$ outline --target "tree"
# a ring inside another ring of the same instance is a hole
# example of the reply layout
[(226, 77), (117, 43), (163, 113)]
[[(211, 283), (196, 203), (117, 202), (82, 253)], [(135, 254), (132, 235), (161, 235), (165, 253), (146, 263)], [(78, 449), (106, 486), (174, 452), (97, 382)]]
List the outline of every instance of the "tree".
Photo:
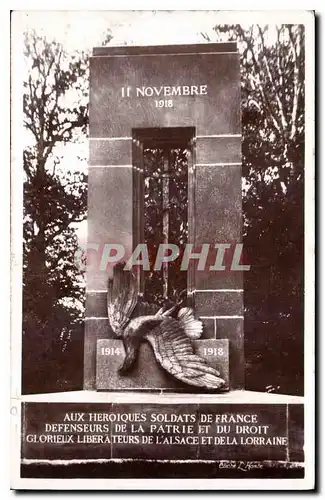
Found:
[[(23, 154), (24, 180), (23, 287), (23, 391), (42, 390), (40, 383), (49, 388), (67, 388), (67, 365), (72, 374), (82, 352), (82, 317), (84, 297), (83, 276), (73, 259), (78, 244), (74, 226), (86, 217), (87, 176), (73, 164), (67, 171), (61, 165), (67, 150), (67, 143), (77, 142), (86, 130), (88, 122), (88, 90), (86, 85), (88, 72), (87, 54), (81, 53), (69, 56), (58, 42), (49, 42), (34, 32), (25, 34), (25, 53), (27, 68), (27, 76), (24, 82), (23, 108), (24, 112), (24, 125), (27, 132), (28, 142)], [(36, 387), (35, 375), (43, 371), (47, 373), (45, 377), (39, 376)], [(81, 374), (79, 365), (76, 375)], [(78, 352), (71, 353), (75, 347)], [(61, 385), (56, 384), (62, 378)]]
[(219, 41), (228, 40), (238, 41), (241, 59), (242, 115), (243, 137), (242, 147), (243, 171), (244, 247), (252, 269), (245, 277), (245, 325), (247, 368), (247, 383), (250, 388), (261, 390), (302, 393), (303, 389), (303, 305), (304, 167), (304, 27), (300, 25), (256, 26), (227, 25), (214, 27)]

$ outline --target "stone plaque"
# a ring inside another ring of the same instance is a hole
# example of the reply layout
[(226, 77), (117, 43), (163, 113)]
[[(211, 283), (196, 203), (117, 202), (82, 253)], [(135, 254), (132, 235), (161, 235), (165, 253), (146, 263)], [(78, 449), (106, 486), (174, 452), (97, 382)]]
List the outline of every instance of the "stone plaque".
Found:
[(91, 137), (100, 138), (129, 136), (131, 129), (137, 127), (189, 127), (196, 126), (198, 135), (203, 136), (214, 134), (240, 134), (240, 93), (239, 60), (236, 43), (219, 44), (188, 46), (152, 47), (140, 47), (134, 48), (137, 53), (131, 53), (129, 47), (122, 47), (113, 54), (112, 48), (108, 47), (95, 49), (90, 62), (91, 85), (90, 92), (90, 127)]
[[(244, 472), (256, 461), (255, 472), (259, 473), (265, 461), (272, 461), (286, 463), (287, 467), (294, 466), (289, 462), (303, 461), (303, 406), (298, 404), (211, 404), (164, 403), (30, 403), (24, 404), (22, 415), (22, 459), (55, 461), (59, 459), (96, 460), (136, 459), (141, 460), (214, 461), (219, 463), (220, 467), (239, 468)], [(299, 434), (297, 439), (291, 438), (294, 432)]]
[[(159, 390), (189, 392), (197, 392), (195, 387), (187, 385), (175, 379), (169, 374), (157, 363), (150, 345), (146, 343), (141, 344), (136, 366), (126, 375), (119, 375), (118, 370), (122, 364), (125, 354), (122, 341), (113, 339), (99, 339), (97, 343), (96, 386), (97, 390), (108, 390), (112, 391), (125, 390), (150, 390), (155, 391)], [(220, 376), (229, 384), (229, 346), (228, 340), (223, 339), (195, 340), (194, 345), (195, 353), (206, 359), (209, 364), (220, 372)], [(200, 389), (199, 392), (204, 392), (204, 389)]]

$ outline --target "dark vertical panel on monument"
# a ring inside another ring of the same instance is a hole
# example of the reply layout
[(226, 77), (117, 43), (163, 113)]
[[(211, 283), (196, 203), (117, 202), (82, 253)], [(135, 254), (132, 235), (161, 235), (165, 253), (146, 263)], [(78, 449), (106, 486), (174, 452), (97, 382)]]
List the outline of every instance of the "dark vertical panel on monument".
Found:
[[(132, 173), (133, 177), (132, 181), (133, 207), (133, 248), (134, 248), (143, 241), (143, 226), (142, 222), (143, 206), (143, 148), (139, 141), (133, 137), (132, 144), (132, 155), (133, 171)], [(137, 278), (137, 285), (138, 293), (142, 293), (142, 274), (140, 268), (136, 267), (133, 271)]]
[[(180, 271), (182, 257), (188, 236), (188, 150), (183, 147), (175, 147), (176, 145), (168, 141), (161, 147), (144, 147), (143, 160), (144, 175), (143, 182), (144, 191), (143, 224), (144, 232), (143, 241), (148, 247), (150, 270), (144, 272), (144, 297), (147, 302), (162, 305), (166, 297), (174, 297), (187, 288), (187, 271)], [(160, 243), (166, 243), (178, 246), (180, 254), (174, 261), (168, 263), (159, 270), (153, 270)]]
[(143, 157), (144, 179), (143, 177), (144, 204), (142, 217), (143, 219), (143, 242), (147, 245), (149, 257), (150, 270), (143, 271), (143, 278), (144, 282), (143, 286), (144, 298), (146, 302), (161, 305), (163, 297), (163, 274), (162, 270), (156, 271), (153, 268), (158, 250), (159, 244), (163, 242), (163, 220), (162, 216), (163, 208), (163, 182), (164, 160), (164, 153), (163, 149), (144, 146)]
[[(101, 245), (112, 242), (124, 245), (127, 256), (145, 235), (141, 233), (141, 211), (145, 204), (145, 187), (142, 195), (139, 187), (145, 180), (144, 168), (139, 159), (142, 143), (137, 144), (133, 131), (149, 130), (153, 131), (191, 129), (187, 139), (194, 138), (188, 161), (188, 219), (184, 236), (196, 248), (204, 244), (241, 242), (241, 165), (240, 90), (239, 60), (236, 43), (154, 47), (106, 47), (95, 49), (91, 59), (90, 86), (90, 153), (89, 198), (89, 239), (98, 238)], [(219, 342), (230, 339), (230, 383), (232, 388), (243, 388), (243, 312), (242, 273), (195, 271), (196, 263), (188, 271), (188, 290), (194, 298), (196, 313), (201, 316), (206, 328), (204, 338)], [(97, 339), (113, 337), (108, 322), (105, 301), (109, 268), (98, 270), (98, 266), (87, 270), (87, 291), (85, 357), (85, 388), (94, 389), (96, 376), (95, 355)], [(176, 186), (176, 184), (168, 187), (173, 191)], [(173, 233), (178, 231), (176, 222)], [(183, 152), (173, 153), (182, 156)]]
[(187, 271), (180, 271), (181, 261), (184, 251), (185, 246), (188, 241), (188, 172), (189, 164), (188, 160), (189, 152), (187, 148), (180, 147), (171, 150), (170, 159), (170, 191), (169, 195), (170, 211), (169, 243), (179, 246), (180, 256), (174, 261), (169, 264), (169, 292), (170, 296), (176, 296), (185, 289), (187, 289)]

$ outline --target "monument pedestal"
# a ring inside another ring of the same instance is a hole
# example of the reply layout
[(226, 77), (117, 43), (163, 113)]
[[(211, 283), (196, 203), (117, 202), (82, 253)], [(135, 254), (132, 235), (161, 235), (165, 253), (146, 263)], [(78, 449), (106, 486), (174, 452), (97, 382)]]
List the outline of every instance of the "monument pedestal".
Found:
[[(21, 412), (22, 430), (22, 463), (27, 471), (35, 462), (42, 471), (42, 462), (48, 470), (59, 469), (59, 465), (64, 463), (63, 478), (71, 465), (74, 474), (78, 463), (89, 463), (96, 475), (97, 466), (105, 464), (106, 473), (115, 471), (114, 464), (119, 460), (124, 464), (121, 477), (161, 477), (163, 461), (173, 460), (173, 477), (186, 477), (186, 468), (192, 463), (196, 465), (199, 478), (201, 473), (216, 477), (229, 477), (229, 473), (233, 473), (233, 477), (270, 477), (274, 474), (281, 478), (281, 471), (290, 471), (298, 477), (304, 472), (304, 409), (302, 397), (244, 391), (232, 391), (220, 394), (159, 394), (159, 401), (156, 394), (137, 394), (137, 402), (130, 402), (130, 393), (112, 393), (77, 391), (78, 392), (23, 396)], [(142, 471), (135, 467), (135, 462), (142, 463)]]

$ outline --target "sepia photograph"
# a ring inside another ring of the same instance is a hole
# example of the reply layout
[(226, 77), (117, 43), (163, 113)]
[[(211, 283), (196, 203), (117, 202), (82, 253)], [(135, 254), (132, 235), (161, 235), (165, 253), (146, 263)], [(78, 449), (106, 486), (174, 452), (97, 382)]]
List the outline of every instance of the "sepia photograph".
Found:
[(16, 10), (11, 17), (11, 103), (12, 121), (11, 154), (12, 278), (12, 432), (14, 444), (12, 474), (12, 489), (151, 489), (232, 489), (312, 489), (314, 485), (314, 303), (314, 214), (314, 11), (94, 10)]

